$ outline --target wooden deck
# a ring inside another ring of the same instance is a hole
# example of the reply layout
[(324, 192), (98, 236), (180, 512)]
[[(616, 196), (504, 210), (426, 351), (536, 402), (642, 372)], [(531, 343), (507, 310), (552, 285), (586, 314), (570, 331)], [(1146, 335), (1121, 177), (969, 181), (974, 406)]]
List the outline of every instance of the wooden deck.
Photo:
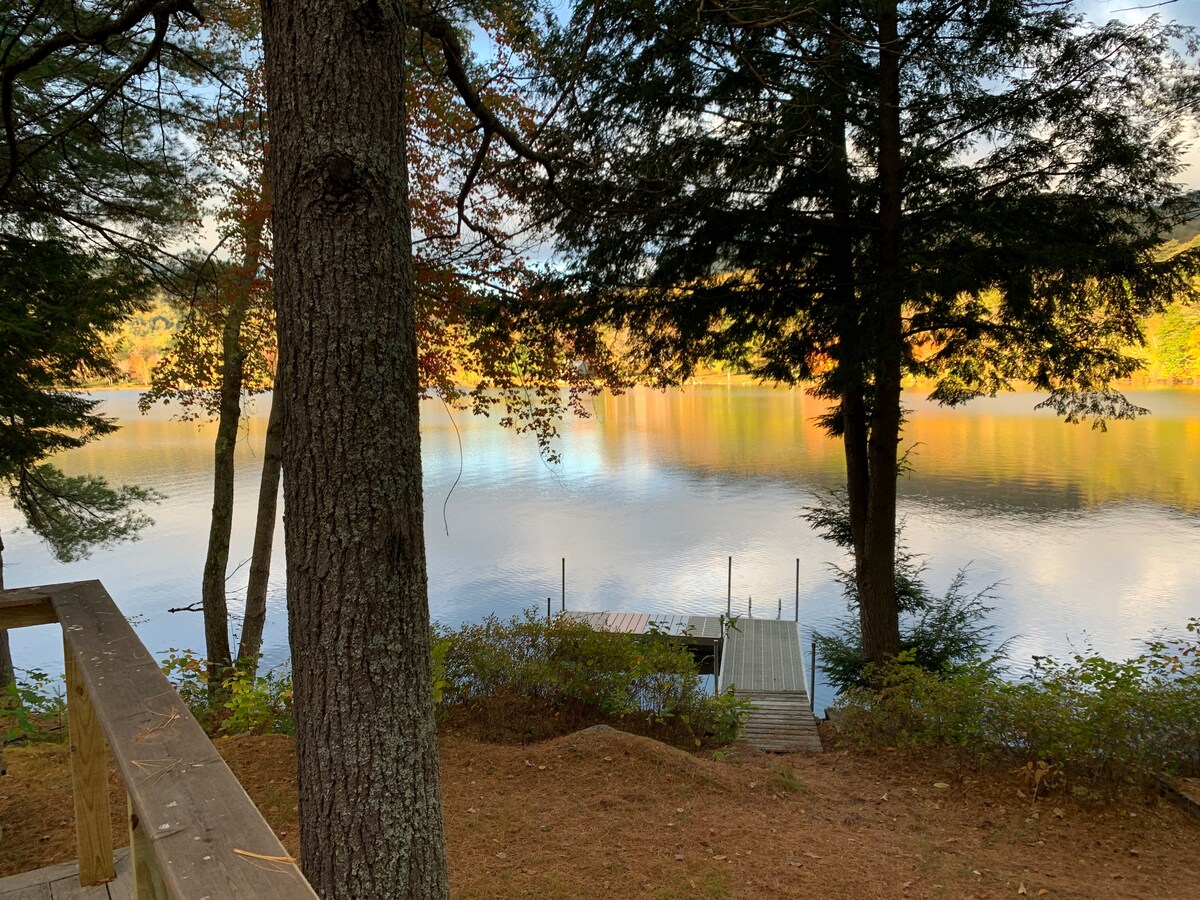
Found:
[(0, 900), (129, 900), (132, 896), (132, 874), (128, 847), (114, 851), (115, 880), (104, 884), (91, 887), (80, 887), (78, 862), (65, 863), (0, 879)]
[(573, 612), (564, 613), (570, 620), (585, 622), (595, 629), (639, 635), (654, 634), (685, 640), (688, 644), (719, 647), (718, 690), (730, 689), (751, 702), (751, 713), (744, 732), (744, 741), (757, 748), (778, 752), (808, 751), (820, 752), (821, 745), (810, 706), (808, 686), (797, 622), (741, 616), (723, 636), (721, 618), (717, 616), (684, 616), (621, 612)]
[[(32, 882), (5, 881), (0, 896), (27, 898), (85, 897), (94, 900), (115, 896), (180, 900), (215, 900), (219, 898), (254, 898), (258, 900), (317, 900), (317, 896), (270, 828), (102, 585), (92, 581), (0, 591), (0, 629), (57, 622), (62, 628), (78, 865), (73, 876), (60, 868), (19, 876)], [(125, 890), (114, 878), (107, 756), (111, 755), (128, 797), (130, 890)], [(5, 788), (20, 791), (19, 783)]]

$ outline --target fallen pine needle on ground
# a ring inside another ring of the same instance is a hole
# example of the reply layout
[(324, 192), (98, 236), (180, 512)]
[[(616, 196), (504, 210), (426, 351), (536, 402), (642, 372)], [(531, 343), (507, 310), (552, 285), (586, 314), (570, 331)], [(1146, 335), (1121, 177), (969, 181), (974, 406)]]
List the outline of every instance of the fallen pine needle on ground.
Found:
[[(693, 755), (646, 738), (609, 730), (590, 730), (527, 746), (484, 744), (454, 733), (441, 736), (443, 804), (453, 895), (459, 898), (646, 898), (913, 897), (1192, 898), (1200, 878), (1200, 824), (1170, 803), (1134, 796), (1114, 801), (1080, 798), (1059, 792), (1034, 800), (1019, 773), (1000, 767), (963, 773), (929, 754), (835, 750), (819, 755), (772, 755), (738, 747), (722, 754)], [(66, 747), (49, 744), (7, 749), (10, 775), (0, 780), (0, 877), (75, 858), (71, 789)], [(215, 744), (292, 855), (299, 853), (292, 739), (285, 736), (219, 738)], [(114, 836), (124, 836), (124, 796), (114, 773), (111, 778)]]

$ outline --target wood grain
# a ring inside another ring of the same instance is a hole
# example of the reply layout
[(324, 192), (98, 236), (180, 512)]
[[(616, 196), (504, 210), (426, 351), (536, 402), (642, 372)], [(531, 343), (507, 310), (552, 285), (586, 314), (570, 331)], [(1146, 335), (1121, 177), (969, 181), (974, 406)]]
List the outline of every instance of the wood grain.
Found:
[(64, 640), (68, 725), (70, 743), (69, 756), (73, 787), (80, 885), (85, 886), (98, 885), (114, 879), (113, 844), (109, 810), (106, 745), (92, 701), (81, 677), (76, 659)]
[[(48, 597), (63, 629), (68, 671), (87, 696), (126, 787), (130, 806), (144, 830), (146, 853), (160, 872), (164, 895), (179, 900), (210, 898), (316, 898), (295, 864), (263, 863), (236, 855), (237, 848), (266, 856), (286, 856), (285, 850), (99, 581), (88, 581), (0, 593), (0, 604), (35, 596)], [(87, 765), (95, 765), (94, 744)]]
[(56, 623), (57, 619), (49, 598), (43, 593), (25, 589), (5, 592), (0, 599), (0, 629), (6, 629)]

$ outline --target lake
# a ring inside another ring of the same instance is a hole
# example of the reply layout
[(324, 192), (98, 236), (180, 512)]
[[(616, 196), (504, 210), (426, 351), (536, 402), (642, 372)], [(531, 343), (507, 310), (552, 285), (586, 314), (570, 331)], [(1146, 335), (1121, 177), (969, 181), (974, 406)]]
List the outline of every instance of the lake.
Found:
[[(703, 384), (667, 394), (642, 389), (594, 400), (591, 417), (564, 422), (557, 466), (543, 461), (532, 438), (507, 432), (492, 421), (426, 402), (422, 411), (431, 615), (452, 625), (560, 602), (562, 558), (566, 558), (567, 608), (713, 614), (725, 610), (728, 557), (733, 557), (733, 612), (794, 616), (798, 558), (801, 629), (827, 629), (847, 612), (829, 568), (842, 557), (799, 517), (820, 491), (839, 485), (843, 474), (841, 444), (826, 437), (813, 422), (825, 405), (799, 390)], [(909, 416), (903, 441), (911, 469), (902, 480), (900, 501), (906, 546), (926, 557), (928, 582), (940, 593), (962, 565), (973, 590), (996, 584), (993, 620), (1018, 669), (1034, 654), (1064, 655), (1089, 646), (1112, 657), (1136, 654), (1142, 639), (1164, 629), (1180, 633), (1189, 616), (1200, 616), (1200, 390), (1131, 392), (1130, 397), (1153, 413), (1137, 421), (1112, 423), (1106, 433), (1066, 424), (1035, 408), (1037, 396), (1014, 393), (949, 411), (907, 393)], [(150, 512), (156, 521), (139, 542), (96, 552), (86, 561), (59, 565), (6, 506), (0, 511), (8, 586), (100, 578), (153, 653), (172, 648), (203, 649), (200, 614), (166, 612), (198, 600), (210, 508), (213, 426), (175, 421), (165, 406), (139, 416), (134, 391), (99, 394), (124, 427), (116, 434), (57, 460), (64, 469), (156, 489), (167, 498)], [(239, 443), (233, 565), (248, 557), (269, 397), (251, 401)], [(52, 626), (11, 632), (17, 667), (61, 671), (61, 640)], [(281, 526), (277, 536), (265, 654), (270, 664), (287, 660)], [(248, 562), (229, 576), (231, 596), (244, 592)], [(818, 708), (833, 699), (827, 687), (818, 683)]]

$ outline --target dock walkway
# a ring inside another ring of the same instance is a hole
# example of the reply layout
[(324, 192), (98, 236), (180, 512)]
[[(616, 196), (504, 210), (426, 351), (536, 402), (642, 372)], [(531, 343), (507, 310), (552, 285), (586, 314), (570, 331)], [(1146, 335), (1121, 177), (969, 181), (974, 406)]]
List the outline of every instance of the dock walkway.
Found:
[(694, 647), (712, 647), (718, 659), (717, 686), (722, 691), (731, 688), (736, 695), (751, 701), (751, 712), (744, 731), (744, 740), (753, 747), (778, 752), (808, 751), (820, 752), (821, 746), (811, 709), (797, 622), (787, 620), (740, 617), (723, 633), (721, 617), (653, 614), (626, 612), (594, 612), (570, 611), (563, 614), (570, 620), (585, 622), (595, 629), (639, 635), (652, 634), (681, 640)]
[(779, 752), (805, 751), (820, 752), (821, 746), (811, 709), (797, 622), (785, 620), (758, 619), (742, 616), (729, 630), (722, 649), (718, 686), (721, 691), (732, 687), (734, 694), (751, 701), (751, 712), (744, 730), (744, 741), (757, 748)]

